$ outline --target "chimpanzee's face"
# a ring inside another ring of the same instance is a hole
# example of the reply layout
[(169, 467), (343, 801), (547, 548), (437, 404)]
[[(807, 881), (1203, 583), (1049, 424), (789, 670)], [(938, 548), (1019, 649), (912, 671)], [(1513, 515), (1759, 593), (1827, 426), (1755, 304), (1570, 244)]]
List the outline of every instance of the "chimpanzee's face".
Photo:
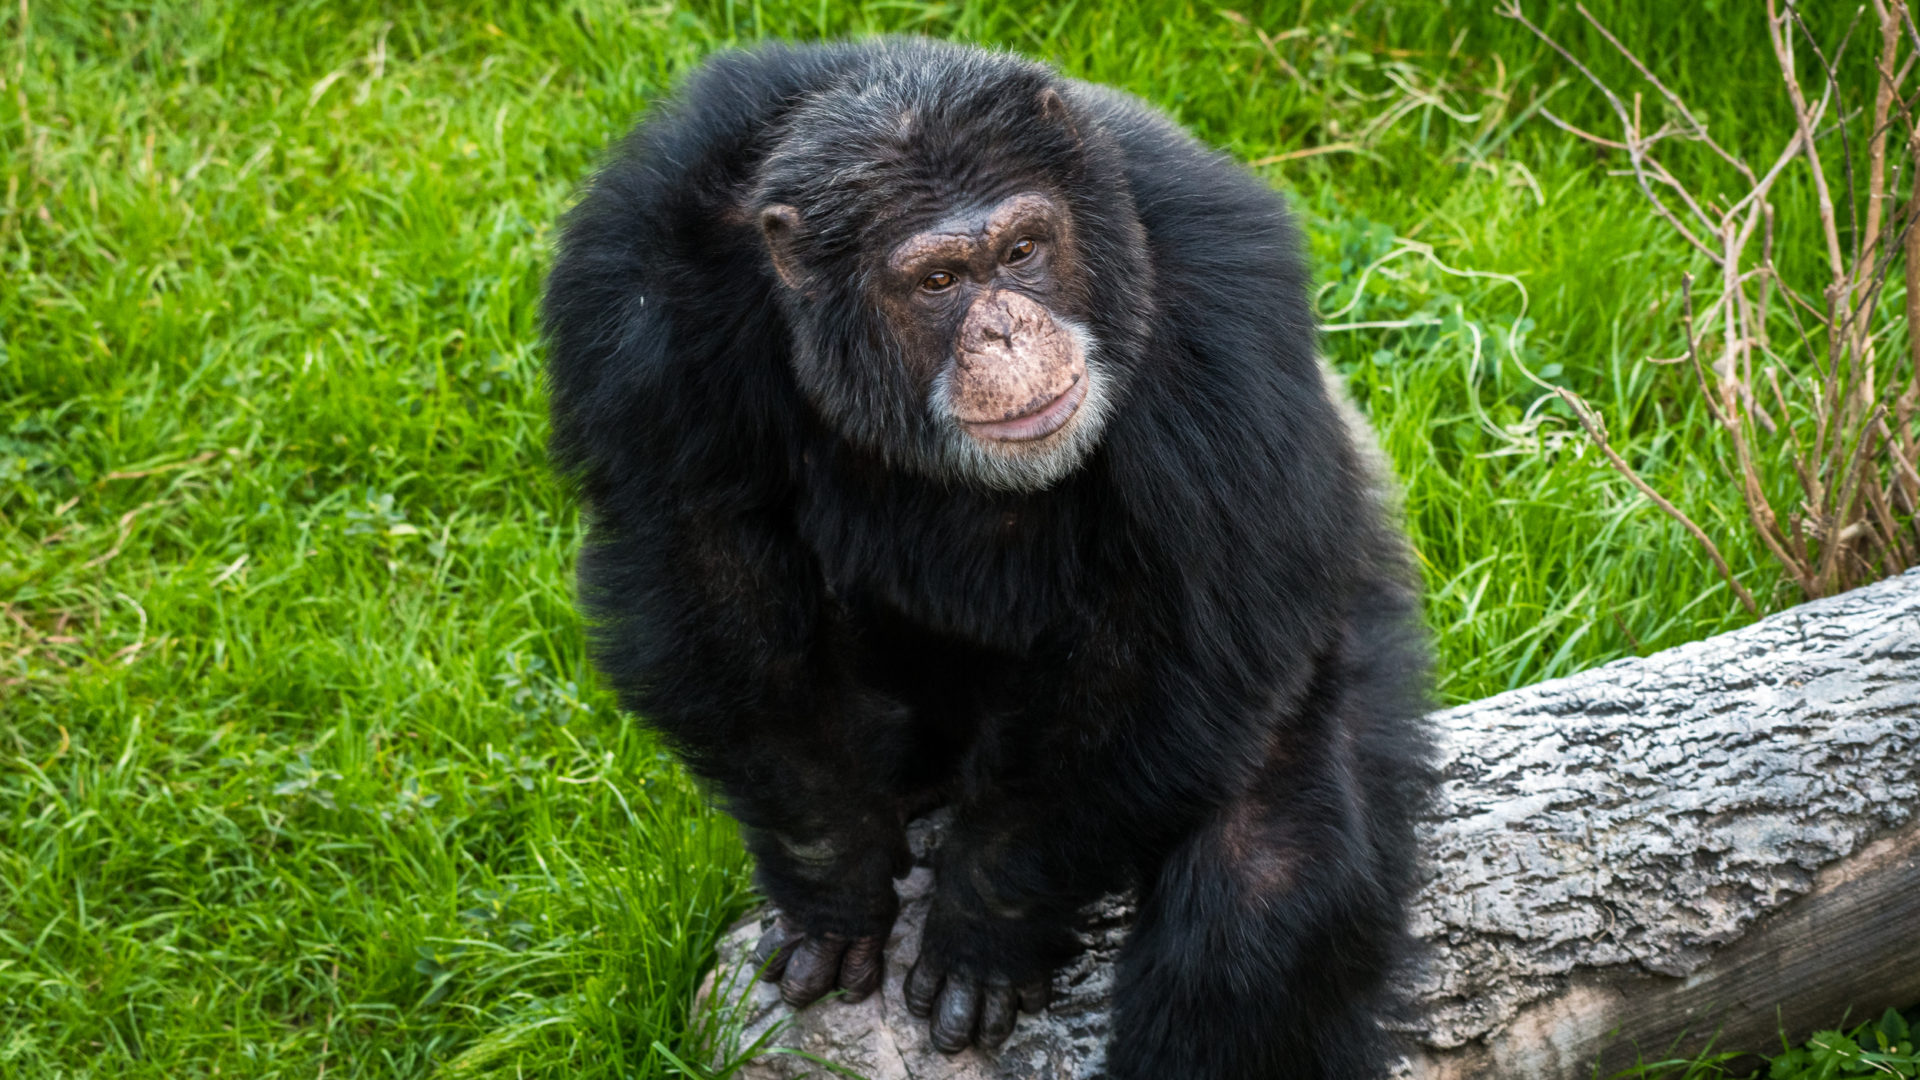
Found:
[(929, 413), (944, 432), (947, 452), (966, 473), (996, 487), (1043, 487), (1078, 463), (1097, 436), (1105, 387), (1095, 386), (1094, 343), (1082, 319), (1073, 318), (1083, 293), (1070, 218), (1059, 204), (1043, 194), (1028, 192), (954, 211), (894, 246), (876, 283), (905, 356), (925, 377)]
[(764, 169), (755, 212), (791, 332), (796, 378), (820, 412), (846, 438), (913, 472), (990, 488), (1019, 491), (1045, 489), (1078, 466), (1095, 446), (1118, 385), (1103, 372), (1094, 316), (1104, 295), (1074, 210), (1089, 194), (1082, 179), (1085, 140), (1064, 99), (1037, 74), (1030, 87), (1001, 87), (978, 101), (943, 99), (901, 110), (880, 107), (888, 95), (864, 95), (830, 109), (802, 107)]
[[(973, 199), (928, 215), (902, 237), (873, 243), (855, 274), (859, 299), (878, 319), (886, 344), (860, 361), (894, 370), (869, 370), (876, 396), (892, 387), (910, 391), (920, 416), (920, 438), (934, 444), (898, 457), (930, 463), (938, 473), (1001, 489), (1030, 490), (1047, 486), (1079, 464), (1098, 439), (1105, 402), (1094, 342), (1079, 313), (1089, 294), (1070, 216), (1059, 200), (1039, 191), (1021, 191), (995, 199)], [(802, 224), (800, 212), (777, 204), (762, 211), (762, 223), (776, 267), (787, 284), (805, 294), (815, 277), (800, 267), (788, 240)], [(818, 359), (800, 364), (803, 384), (811, 367), (846, 368)]]

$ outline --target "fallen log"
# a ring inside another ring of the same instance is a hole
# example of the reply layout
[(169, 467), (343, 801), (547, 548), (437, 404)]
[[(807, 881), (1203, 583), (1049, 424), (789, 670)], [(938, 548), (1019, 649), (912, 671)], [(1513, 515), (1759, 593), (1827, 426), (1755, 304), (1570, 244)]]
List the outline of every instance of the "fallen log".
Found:
[[(1400, 1075), (1421, 1080), (1581, 1077), (1702, 1049), (1763, 1050), (1843, 1021), (1920, 1003), (1920, 571), (1777, 614), (1736, 632), (1435, 713), (1444, 782), (1421, 827), (1429, 860), (1412, 919), (1426, 952), (1404, 979), (1416, 1009), (1396, 1026), (1408, 1043)], [(704, 994), (725, 987), (713, 1048), (716, 1056), (751, 1055), (741, 1080), (826, 1074), (795, 1049), (876, 1080), (1088, 1080), (1100, 1076), (1113, 958), (1126, 930), (1127, 902), (1114, 897), (1091, 911), (1087, 954), (1055, 980), (1055, 1003), (1043, 1017), (1026, 1017), (1000, 1051), (940, 1055), (902, 1004), (901, 981), (915, 951), (930, 875), (920, 868), (902, 884), (903, 913), (890, 943), (885, 991), (853, 1006), (829, 1001), (794, 1015), (746, 966), (758, 919), (735, 928)]]

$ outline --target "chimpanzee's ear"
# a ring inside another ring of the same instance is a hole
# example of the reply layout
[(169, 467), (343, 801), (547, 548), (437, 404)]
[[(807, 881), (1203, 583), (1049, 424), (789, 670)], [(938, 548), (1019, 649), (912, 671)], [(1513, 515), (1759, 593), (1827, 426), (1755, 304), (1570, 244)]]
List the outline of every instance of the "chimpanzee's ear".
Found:
[(1078, 132), (1069, 109), (1063, 98), (1055, 88), (1049, 87), (1042, 90), (1038, 98), (1039, 115), (1043, 121), (1061, 126), (1077, 138)]
[(796, 249), (801, 218), (797, 208), (784, 204), (769, 204), (759, 211), (759, 224), (774, 270), (789, 288), (805, 291), (806, 282), (798, 263)]

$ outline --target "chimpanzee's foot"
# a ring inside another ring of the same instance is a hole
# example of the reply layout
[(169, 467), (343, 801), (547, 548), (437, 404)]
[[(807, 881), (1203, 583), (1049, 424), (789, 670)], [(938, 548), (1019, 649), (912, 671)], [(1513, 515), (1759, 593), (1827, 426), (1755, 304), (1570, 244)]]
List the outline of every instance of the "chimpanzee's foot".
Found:
[(851, 1003), (863, 1000), (881, 985), (886, 935), (846, 938), (833, 935), (808, 935), (782, 916), (762, 935), (753, 952), (753, 963), (762, 970), (762, 979), (779, 983), (783, 1000), (795, 1008), (805, 1007), (836, 989), (845, 990), (844, 1000)]

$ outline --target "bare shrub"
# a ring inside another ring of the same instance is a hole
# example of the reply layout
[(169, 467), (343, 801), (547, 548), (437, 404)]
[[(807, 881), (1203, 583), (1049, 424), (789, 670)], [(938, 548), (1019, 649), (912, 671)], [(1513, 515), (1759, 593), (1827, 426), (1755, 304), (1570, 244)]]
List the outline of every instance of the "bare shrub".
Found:
[[(1906, 0), (1870, 0), (1877, 38), (1871, 102), (1848, 101), (1839, 66), (1866, 10), (1860, 9), (1830, 54), (1818, 43), (1796, 4), (1767, 0), (1765, 15), (1782, 86), (1796, 123), (1770, 164), (1760, 171), (1716, 140), (1698, 115), (1581, 3), (1575, 8), (1650, 86), (1655, 97), (1623, 96), (1525, 14), (1518, 0), (1506, 0), (1500, 12), (1526, 26), (1602, 93), (1621, 131), (1617, 139), (1582, 129), (1543, 109), (1542, 116), (1577, 137), (1626, 157), (1626, 170), (1654, 209), (1710, 266), (1702, 280), (1682, 279), (1684, 354), (1662, 363), (1687, 364), (1732, 455), (1726, 473), (1760, 538), (1807, 599), (1828, 596), (1920, 563), (1920, 442), (1914, 427), (1920, 400), (1920, 335), (1906, 333), (1907, 355), (1882, 344), (1920, 316), (1920, 238), (1911, 194), (1893, 214), (1904, 162), (1920, 173), (1920, 140), (1914, 132), (1916, 98), (1901, 95), (1920, 53), (1920, 36)], [(1789, 280), (1775, 264), (1775, 190), (1793, 169), (1807, 170), (1825, 249), (1823, 271), (1809, 280)], [(1749, 611), (1759, 611), (1709, 535), (1648, 483), (1611, 447), (1601, 415), (1576, 393), (1555, 386), (1609, 463), (1695, 537)], [(1669, 167), (1665, 148), (1683, 140), (1707, 148), (1709, 165), (1690, 171)], [(1905, 268), (1905, 319), (1879, 311), (1891, 267)], [(1765, 465), (1784, 459), (1791, 464), (1798, 490), (1768, 491)], [(1737, 196), (1699, 197), (1735, 176)], [(1835, 177), (1844, 203), (1835, 204)]]

